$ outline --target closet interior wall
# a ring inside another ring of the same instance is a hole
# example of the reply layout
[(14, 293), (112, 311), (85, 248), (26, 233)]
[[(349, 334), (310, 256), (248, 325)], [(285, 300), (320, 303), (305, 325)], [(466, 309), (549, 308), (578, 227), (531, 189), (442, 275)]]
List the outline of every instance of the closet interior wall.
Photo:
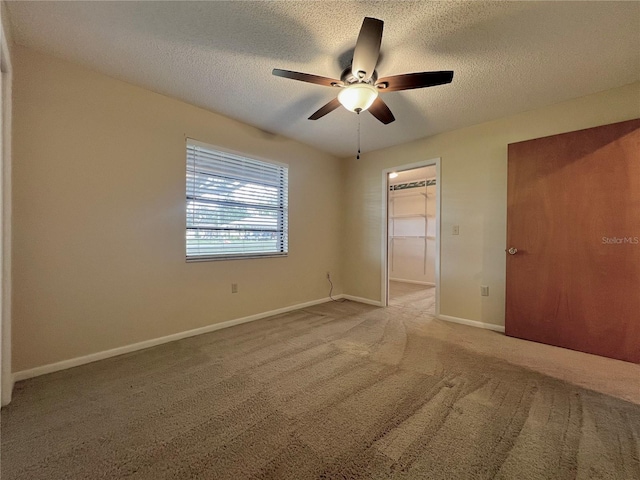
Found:
[[(389, 202), (388, 209), (389, 215), (388, 238), (389, 280), (426, 285), (435, 285), (436, 193), (436, 182), (435, 175), (428, 175), (416, 180), (406, 181), (399, 176), (389, 187)], [(431, 173), (432, 167), (419, 169), (422, 173)]]

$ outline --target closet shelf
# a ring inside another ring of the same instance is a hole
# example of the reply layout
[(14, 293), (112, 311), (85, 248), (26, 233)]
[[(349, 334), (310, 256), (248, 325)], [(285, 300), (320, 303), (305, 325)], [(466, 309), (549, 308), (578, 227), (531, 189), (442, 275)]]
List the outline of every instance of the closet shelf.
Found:
[(394, 219), (401, 218), (424, 218), (428, 216), (424, 214), (401, 214), (399, 215), (392, 215), (388, 217)]
[(418, 193), (398, 194), (391, 194), (389, 198), (391, 202), (392, 201), (399, 198), (419, 197), (420, 196), (431, 198), (435, 198), (435, 193), (423, 192)]
[(401, 198), (413, 197), (424, 196), (431, 196), (424, 192), (419, 192), (421, 193), (413, 193), (397, 194), (393, 194), (393, 192), (390, 196), (390, 200), (393, 201), (394, 199)]
[(423, 239), (426, 237), (423, 235), (391, 235), (390, 238), (395, 239), (403, 239), (414, 238)]
[(420, 235), (390, 235), (389, 238), (394, 239), (406, 239), (410, 238), (427, 239), (435, 239), (435, 236), (431, 236), (427, 235), (428, 236)]

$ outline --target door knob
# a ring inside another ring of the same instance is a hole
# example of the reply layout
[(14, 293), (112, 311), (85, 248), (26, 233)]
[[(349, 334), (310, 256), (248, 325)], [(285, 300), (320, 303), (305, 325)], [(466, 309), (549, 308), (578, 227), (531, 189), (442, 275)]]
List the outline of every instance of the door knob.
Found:
[(507, 250), (507, 251), (510, 255), (514, 255), (518, 252), (517, 248), (512, 247)]

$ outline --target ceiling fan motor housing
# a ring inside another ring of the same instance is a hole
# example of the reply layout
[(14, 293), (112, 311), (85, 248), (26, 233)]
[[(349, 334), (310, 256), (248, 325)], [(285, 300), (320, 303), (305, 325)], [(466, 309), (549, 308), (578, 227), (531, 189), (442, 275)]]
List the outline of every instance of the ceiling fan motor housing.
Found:
[(357, 76), (352, 73), (351, 67), (347, 67), (342, 73), (340, 77), (341, 81), (346, 85), (357, 83), (367, 83), (374, 85), (377, 80), (378, 76), (377, 71), (374, 71), (369, 80), (365, 82), (362, 82)]

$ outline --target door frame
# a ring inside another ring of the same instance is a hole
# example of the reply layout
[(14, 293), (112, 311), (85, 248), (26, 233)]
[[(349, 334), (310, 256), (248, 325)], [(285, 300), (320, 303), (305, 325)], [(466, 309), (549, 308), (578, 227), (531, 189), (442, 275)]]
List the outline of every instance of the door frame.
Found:
[(409, 164), (405, 164), (383, 169), (382, 174), (382, 212), (381, 265), (382, 269), (381, 274), (381, 293), (380, 304), (384, 307), (388, 307), (389, 297), (389, 289), (388, 236), (388, 225), (389, 221), (388, 217), (389, 187), (389, 173), (397, 172), (431, 166), (435, 166), (436, 172), (436, 210), (435, 219), (436, 223), (435, 246), (435, 315), (436, 319), (440, 313), (440, 252), (441, 210), (441, 158), (437, 157), (432, 159)]
[[(0, 93), (2, 97), (0, 112), (1, 119), (0, 124), (2, 138), (0, 156), (0, 301), (0, 402), (2, 406), (7, 405), (11, 400), (14, 381), (12, 372), (11, 349), (11, 290), (12, 286), (11, 277), (11, 243), (12, 211), (11, 193), (12, 161), (11, 157), (12, 107), (12, 69), (7, 32), (0, 20), (0, 74), (2, 78)], [(0, 18), (4, 13), (4, 5), (1, 5)]]

